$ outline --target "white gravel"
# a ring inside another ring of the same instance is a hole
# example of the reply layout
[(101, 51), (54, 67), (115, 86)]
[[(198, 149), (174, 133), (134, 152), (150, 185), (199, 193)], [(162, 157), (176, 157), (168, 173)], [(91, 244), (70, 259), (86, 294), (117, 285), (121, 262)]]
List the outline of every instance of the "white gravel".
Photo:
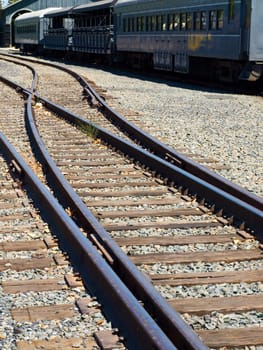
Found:
[[(114, 99), (108, 101), (114, 104), (116, 109), (121, 111), (129, 109), (140, 113), (142, 123), (147, 131), (176, 149), (185, 148), (194, 153), (215, 159), (221, 164), (226, 166), (229, 170), (221, 170), (220, 174), (240, 185), (263, 197), (263, 132), (262, 112), (263, 102), (262, 97), (233, 94), (196, 87), (185, 84), (165, 81), (154, 81), (147, 78), (132, 76), (128, 77), (121, 72), (109, 72), (92, 68), (73, 67), (85, 77), (96, 82), (98, 86), (105, 88)], [(262, 283), (237, 283), (233, 284), (215, 286), (173, 287), (161, 286), (157, 288), (166, 298), (179, 297), (208, 296), (262, 294)], [(236, 327), (243, 323), (247, 326), (256, 325), (263, 326), (262, 313), (258, 312), (242, 313), (238, 315), (224, 315), (215, 312), (203, 317), (184, 315), (185, 319), (196, 329), (207, 328), (205, 329), (223, 328), (227, 326)], [(226, 264), (222, 262), (207, 264), (203, 263), (166, 265), (158, 264), (151, 266), (140, 266), (145, 273), (163, 273), (209, 271), (262, 269), (262, 261), (257, 261)], [(45, 336), (49, 336), (48, 330), (51, 329), (57, 335), (76, 328), (78, 333), (81, 322), (80, 316), (72, 323), (62, 322), (58, 328), (48, 322), (29, 325), (24, 325), (21, 336), (14, 333), (15, 337), (29, 339), (41, 328), (47, 329)], [(5, 336), (14, 326), (8, 315), (3, 298), (3, 310), (0, 316), (3, 322), (0, 330)], [(194, 247), (200, 251), (210, 249), (221, 250), (221, 244), (216, 245), (201, 245)], [(189, 247), (167, 246), (162, 251), (177, 251), (188, 250)], [(139, 235), (158, 234), (161, 229), (143, 229)], [(176, 230), (185, 235), (199, 233), (200, 229)], [(233, 228), (221, 228), (211, 229), (214, 234), (228, 232)], [(145, 254), (145, 249), (152, 252), (161, 247), (148, 247), (141, 246), (141, 253)], [(17, 295), (15, 303), (22, 304), (23, 300), (22, 295)], [(37, 301), (41, 303), (46, 298), (46, 294), (42, 293)], [(132, 255), (135, 248), (129, 246), (124, 249)], [(63, 301), (65, 296), (58, 292), (55, 297)], [(170, 230), (165, 230), (165, 235), (169, 236), (175, 234)], [(11, 257), (14, 253), (2, 254), (1, 258)], [(241, 248), (231, 243), (228, 249), (236, 249)], [(2, 279), (11, 277), (4, 271)], [(8, 347), (13, 339), (4, 340)], [(31, 301), (35, 301), (36, 295), (32, 292)], [(92, 330), (95, 326), (91, 324), (87, 326)], [(114, 232), (115, 237), (119, 236), (120, 232)], [(124, 232), (128, 236), (134, 232)], [(110, 326), (105, 323), (105, 329)]]
[(168, 81), (152, 81), (148, 78), (133, 76), (128, 77), (125, 73), (116, 71), (110, 72), (98, 69), (73, 67), (80, 72), (87, 78), (91, 79), (99, 86), (105, 88), (114, 99), (115, 108), (121, 110), (129, 109), (140, 113), (142, 122), (147, 130), (150, 126), (150, 132), (160, 140), (175, 148), (185, 148), (194, 153), (213, 158), (229, 169), (220, 171), (221, 175), (263, 197), (263, 121), (262, 117), (263, 101), (262, 96), (251, 96), (210, 90), (202, 87)]

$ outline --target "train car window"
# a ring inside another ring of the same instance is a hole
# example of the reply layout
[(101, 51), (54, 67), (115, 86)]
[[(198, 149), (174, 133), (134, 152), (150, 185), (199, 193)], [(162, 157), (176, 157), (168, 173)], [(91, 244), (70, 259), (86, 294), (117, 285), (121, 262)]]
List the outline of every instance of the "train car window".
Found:
[(145, 18), (143, 15), (141, 18), (141, 30), (144, 31), (145, 31)]
[(123, 32), (127, 32), (127, 19), (125, 18), (123, 18)]
[(145, 30), (148, 31), (150, 30), (150, 17), (148, 16), (146, 16), (145, 26)]
[(162, 18), (162, 31), (166, 31), (167, 27), (167, 19), (165, 15), (163, 15)]
[(209, 29), (214, 30), (218, 29), (217, 28), (217, 12), (215, 11), (210, 11), (209, 14)]
[(169, 14), (168, 16), (168, 20), (167, 27), (169, 31), (173, 30), (173, 25), (174, 17), (173, 19), (174, 15), (173, 14)]
[(133, 16), (131, 19), (131, 31), (134, 32), (135, 30), (135, 19)]
[(20, 27), (17, 27), (17, 33), (32, 33), (36, 32), (37, 28), (36, 25), (32, 24), (33, 25), (28, 25)]
[(136, 22), (136, 31), (141, 31), (141, 17), (137, 17)]
[(144, 17), (140, 16), (142, 17), (137, 17), (136, 24), (136, 31), (144, 31)]
[(64, 29), (71, 30), (73, 27), (73, 19), (71, 18), (61, 18), (62, 20), (62, 27), (60, 28), (66, 28)]
[(194, 15), (194, 29), (196, 30), (200, 30), (200, 26), (201, 20), (200, 21), (201, 15), (201, 13), (199, 12), (195, 12)]
[(157, 31), (161, 31), (162, 29), (162, 16), (160, 15), (158, 15), (156, 19), (157, 19)]
[(187, 13), (186, 18), (186, 28), (187, 30), (191, 30), (192, 28), (192, 15), (191, 13)]
[(128, 30), (129, 29), (128, 31), (130, 32), (134, 32), (134, 17), (130, 17), (129, 20)]
[(156, 23), (157, 31), (165, 31), (166, 29), (166, 20), (164, 15), (157, 15), (156, 18)]
[(53, 28), (53, 18), (52, 17), (48, 19), (48, 28), (51, 29)]
[(180, 18), (179, 14), (174, 14), (173, 29), (175, 30), (179, 30), (180, 24)]
[(222, 10), (218, 10), (217, 13), (217, 28), (219, 29), (223, 29), (224, 12), (223, 10)]
[(181, 13), (180, 16), (180, 28), (181, 30), (185, 30), (186, 28), (186, 13)]
[(246, 0), (245, 3), (245, 24), (244, 22), (245, 26), (245, 29), (249, 29), (251, 25), (251, 11), (252, 11), (251, 7), (249, 3), (249, 0)]
[(55, 29), (62, 28), (63, 26), (63, 18), (61, 17), (54, 17), (53, 22), (53, 28)]
[(207, 12), (203, 11), (201, 13), (201, 30), (206, 30), (207, 26), (207, 22), (206, 13)]
[(233, 20), (235, 17), (235, 0), (229, 0), (229, 20)]
[(151, 16), (150, 26), (150, 30), (153, 31), (157, 30), (156, 29), (156, 17), (155, 16)]

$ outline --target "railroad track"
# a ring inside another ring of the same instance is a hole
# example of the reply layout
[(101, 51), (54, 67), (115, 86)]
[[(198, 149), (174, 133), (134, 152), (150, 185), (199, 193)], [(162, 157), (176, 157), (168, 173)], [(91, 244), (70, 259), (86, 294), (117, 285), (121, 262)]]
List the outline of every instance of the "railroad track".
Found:
[[(109, 267), (107, 267), (94, 248), (90, 247), (89, 241), (84, 238), (82, 232), (69, 232), (68, 223), (65, 222), (70, 218), (64, 219), (57, 218), (56, 214), (52, 213), (48, 215), (59, 227), (56, 233), (59, 237), (59, 242), (66, 247), (71, 259), (78, 269), (86, 285), (88, 284), (90, 289), (104, 305), (103, 311), (107, 314), (108, 318), (112, 323), (121, 325), (121, 334), (125, 336), (125, 342), (129, 347), (138, 349), (142, 347), (151, 349), (152, 347), (163, 349), (175, 347), (156, 323), (142, 307)], [(203, 348), (203, 346), (193, 333), (184, 324), (179, 334), (182, 339), (182, 344), (186, 344), (190, 348)], [(107, 334), (104, 338), (106, 337), (106, 344), (103, 346), (103, 335), (98, 342), (101, 348), (114, 348), (119, 339), (114, 333), (113, 338)], [(15, 159), (15, 163), (14, 172), (21, 176), (28, 182), (20, 159)], [(58, 340), (50, 344), (33, 340), (35, 346), (54, 346)], [(45, 212), (49, 206), (41, 197), (41, 203), (45, 203)], [(27, 112), (29, 112), (31, 103), (29, 98), (27, 105)], [(25, 121), (28, 126), (33, 120), (29, 118)], [(88, 312), (85, 302), (82, 308)], [(11, 155), (8, 157), (12, 160), (15, 156)], [(77, 344), (73, 344), (70, 348), (75, 348)], [(161, 298), (161, 304), (166, 305)], [(12, 88), (16, 85), (11, 83)], [(157, 299), (160, 297), (157, 292)], [(28, 91), (24, 91), (27, 96)], [(187, 336), (182, 334), (186, 332)], [(26, 346), (32, 346), (31, 343)], [(89, 267), (87, 272), (86, 266)], [(21, 90), (17, 86), (16, 89)], [(181, 321), (179, 319), (179, 327)], [(13, 135), (9, 134), (10, 138)], [(168, 318), (172, 316), (168, 315)]]
[[(1, 258), (0, 262), (1, 278), (1, 349), (41, 349), (62, 347), (66, 349), (81, 348), (97, 349), (106, 347), (106, 342), (115, 348), (125, 349), (116, 331), (111, 326), (103, 314), (99, 303), (87, 290), (76, 273), (74, 268), (62, 253), (55, 238), (56, 231), (49, 226), (49, 222), (42, 219), (32, 200), (26, 193), (32, 190), (26, 186), (22, 188), (18, 182), (12, 177), (5, 157), (1, 156), (0, 162), (1, 172), (1, 198), (0, 207), (1, 223), (0, 227), (1, 241)], [(11, 168), (15, 173), (16, 162), (12, 162)], [(4, 139), (1, 134), (1, 151), (3, 148)], [(74, 329), (78, 331), (78, 336), (72, 336)], [(37, 334), (39, 338), (32, 338), (32, 334)], [(101, 330), (103, 324), (105, 329)]]
[[(155, 319), (160, 316), (153, 311), (154, 300), (150, 301), (146, 298), (147, 282), (144, 291), (137, 291), (136, 279), (132, 279), (130, 261), (121, 271), (116, 270), (124, 256), (108, 236), (107, 231), (129, 256), (132, 260), (168, 300), (169, 304), (183, 315), (209, 347), (231, 347), (251, 345), (262, 345), (261, 325), (262, 286), (261, 282), (262, 262), (262, 254), (260, 242), (253, 236), (243, 230), (245, 226), (260, 235), (260, 226), (262, 222), (262, 213), (258, 208), (247, 214), (250, 204), (234, 203), (234, 207), (228, 209), (236, 218), (237, 212), (243, 215), (237, 218), (240, 224), (237, 229), (212, 206), (204, 207), (203, 202), (198, 201), (200, 188), (209, 187), (203, 198), (220, 200), (215, 203), (223, 208), (226, 203), (233, 202), (233, 198), (222, 198), (222, 193), (212, 194), (211, 185), (199, 184), (195, 189), (197, 196), (191, 196), (193, 178), (185, 180), (191, 192), (187, 194), (185, 182), (179, 192), (177, 184), (172, 181), (176, 173), (182, 178), (186, 175), (170, 164), (160, 160), (137, 147), (135, 151), (131, 150), (132, 146), (126, 142), (121, 145), (119, 139), (81, 121), (82, 127), (89, 136), (80, 135), (79, 130), (44, 109), (44, 105), (51, 107), (47, 101), (39, 98), (42, 103), (35, 106), (34, 112), (40, 134), (55, 161), (83, 201), (90, 209), (104, 228), (99, 234), (86, 233), (98, 246), (102, 246), (104, 257), (117, 273), (144, 304), (146, 309)], [(241, 322), (245, 318), (249, 319), (249, 313), (256, 315), (247, 328), (233, 328), (225, 329), (227, 322), (222, 322), (225, 313), (230, 318), (242, 313)], [(78, 209), (67, 202), (65, 193), (62, 200), (70, 215), (84, 228), (88, 225), (85, 219), (85, 210), (80, 202)], [(139, 166), (134, 167), (134, 163), (109, 149), (105, 143), (112, 144), (122, 152), (142, 163), (146, 163), (144, 170)], [(191, 288), (199, 289), (203, 284), (209, 289), (218, 289), (217, 293), (206, 293), (206, 299), (201, 298), (203, 289), (191, 299)], [(93, 220), (88, 229), (97, 227), (97, 221)], [(72, 123), (75, 117), (63, 112)], [(188, 290), (184, 295), (180, 293), (181, 288)], [(257, 327), (253, 327), (254, 319), (258, 319)], [(161, 163), (157, 171), (154, 167), (157, 162)], [(153, 172), (157, 172), (159, 179), (152, 176)], [(224, 291), (224, 285), (229, 286), (228, 291)], [(163, 321), (158, 319), (159, 323), (163, 325)], [(79, 118), (75, 123), (80, 124)], [(71, 201), (78, 201), (77, 197)]]
[[(131, 140), (164, 159), (194, 175), (218, 187), (240, 199), (262, 210), (263, 206), (262, 200), (255, 196), (250, 192), (244, 190), (241, 186), (236, 185), (210, 170), (226, 170), (225, 166), (217, 163), (214, 159), (203, 157), (200, 155), (192, 153), (182, 148), (179, 152), (155, 139), (144, 131), (136, 126), (138, 119), (137, 113), (134, 118), (134, 113), (125, 111), (130, 122), (119, 113), (117, 112), (105, 102), (105, 92), (99, 89), (98, 93), (94, 90), (93, 85), (73, 71), (68, 69), (64, 66), (49, 63), (33, 59), (29, 59), (30, 62), (38, 66), (38, 71), (41, 66), (41, 75), (45, 83), (40, 85), (40, 89), (44, 96), (50, 97), (51, 100), (62, 101), (63, 105), (78, 114), (90, 121), (95, 120), (97, 125), (107, 129), (122, 137), (128, 136)], [(53, 74), (46, 73), (45, 66), (55, 68), (54, 75), (59, 70), (67, 74), (60, 76), (56, 76), (57, 81), (63, 81), (63, 85), (49, 83)], [(82, 104), (86, 97), (91, 105), (97, 108), (98, 111), (103, 113), (87, 110), (86, 103)], [(62, 90), (65, 84), (67, 87), (67, 94)], [(13, 56), (1, 54), (4, 56), (14, 60)], [(19, 57), (18, 61), (28, 61), (28, 59), (23, 59)], [(79, 87), (79, 83), (83, 88), (80, 94)], [(73, 96), (73, 104), (71, 104), (72, 98), (68, 98), (68, 95)], [(70, 75), (75, 79), (68, 80)], [(118, 127), (122, 132), (117, 131)], [(113, 129), (112, 124), (116, 125)], [(111, 121), (108, 124), (107, 120)]]
[[(80, 115), (96, 125), (107, 129), (122, 137), (128, 138), (125, 124), (121, 125), (118, 119), (112, 119), (113, 115), (110, 113), (104, 113), (104, 108), (94, 97), (93, 92), (98, 94), (101, 102), (106, 99), (109, 106), (114, 106), (114, 101), (108, 102), (113, 99), (106, 91), (98, 87), (91, 81), (87, 78), (85, 78), (90, 88), (86, 88), (85, 82), (79, 83), (83, 78), (76, 77), (77, 79), (62, 71), (59, 72), (55, 65), (47, 71), (45, 61), (37, 60), (30, 58), (24, 58), (20, 56), (14, 58), (14, 56), (4, 55), (5, 59), (10, 62), (15, 62), (19, 63), (27, 61), (38, 71), (41, 76), (41, 82), (39, 83), (38, 92), (42, 95), (56, 103), (63, 106), (69, 110)], [(203, 165), (212, 170), (227, 170), (226, 166), (218, 163), (218, 161), (210, 157), (205, 157), (199, 154), (190, 151), (184, 148), (181, 148), (177, 150), (181, 155), (189, 158)], [(122, 110), (120, 116), (123, 114), (128, 121), (142, 130), (146, 130), (151, 134), (156, 132), (156, 128), (151, 125), (146, 125), (142, 116), (137, 112), (129, 110)], [(55, 84), (51, 77), (56, 77), (57, 81), (63, 81), (67, 87), (66, 97), (65, 94), (64, 85)], [(128, 136), (133, 138), (134, 130), (130, 129)], [(169, 149), (164, 157), (169, 158)], [(92, 108), (87, 109), (87, 101)], [(84, 85), (84, 90), (80, 87)], [(122, 132), (119, 130), (122, 126)], [(171, 155), (173, 160), (174, 155)]]
[[(1, 349), (36, 349), (40, 347), (44, 349), (48, 347), (54, 349), (59, 346), (68, 349), (78, 348), (105, 349), (108, 345), (113, 348), (126, 349), (117, 333), (103, 314), (102, 308), (94, 296), (90, 294), (72, 265), (59, 247), (56, 237), (58, 228), (53, 225), (47, 217), (45, 221), (40, 215), (44, 208), (36, 207), (33, 199), (38, 191), (37, 187), (33, 194), (31, 179), (27, 179), (26, 168), (22, 168), (23, 162), (17, 155), (9, 150), (8, 142), (1, 132), (0, 138), (1, 160), (0, 158), (1, 176), (0, 227), (1, 241), (1, 258), (0, 262), (1, 278)], [(24, 124), (24, 100), (9, 88), (1, 83), (1, 128), (9, 137), (37, 175), (44, 181), (42, 172), (31, 151)], [(21, 171), (26, 179), (24, 187), (18, 176)], [(12, 95), (12, 108), (3, 109)], [(10, 123), (5, 123), (8, 118)], [(64, 229), (61, 225), (59, 230)], [(32, 338), (32, 334), (37, 336)]]

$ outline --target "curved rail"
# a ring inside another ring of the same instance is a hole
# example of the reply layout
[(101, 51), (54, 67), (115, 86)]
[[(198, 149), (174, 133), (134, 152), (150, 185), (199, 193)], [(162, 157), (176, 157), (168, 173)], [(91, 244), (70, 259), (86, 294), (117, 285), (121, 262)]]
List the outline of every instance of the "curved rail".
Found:
[(173, 185), (182, 186), (192, 194), (197, 196), (199, 200), (204, 200), (212, 206), (217, 205), (213, 209), (220, 211), (223, 209), (225, 215), (232, 218), (236, 223), (241, 225), (245, 222), (248, 228), (255, 231), (255, 233), (260, 232), (263, 222), (263, 211), (222, 190), (216, 186), (205, 181), (192, 174), (174, 165), (131, 143), (94, 124), (71, 112), (36, 94), (37, 98), (49, 109), (62, 116), (70, 122), (78, 126), (89, 126), (97, 131), (97, 137), (119, 150), (152, 171), (157, 173)]
[[(59, 181), (60, 174), (54, 174), (56, 178), (56, 183), (63, 192), (64, 196), (65, 202), (71, 201), (71, 207), (78, 217), (83, 226), (87, 226), (93, 231), (97, 232), (100, 241), (106, 249), (112, 260), (114, 268), (120, 268), (118, 274), (135, 294), (138, 298), (144, 302), (145, 306), (152, 310), (153, 317), (158, 319), (159, 325), (166, 328), (167, 334), (171, 334), (171, 338), (183, 345), (183, 349), (200, 348), (200, 344), (196, 346), (196, 340), (194, 335), (190, 342), (184, 343), (184, 338), (182, 334), (189, 332), (180, 318), (176, 319), (174, 311), (170, 312), (166, 303), (155, 290), (152, 295), (147, 294), (153, 289), (151, 284), (147, 281), (143, 277), (130, 261), (125, 262), (126, 257), (104, 229), (99, 224), (80, 199), (70, 192), (72, 187), (65, 191), (62, 185)], [(253, 229), (259, 230), (263, 222), (263, 213), (259, 210), (243, 202), (186, 172), (164, 161), (150, 153), (141, 149), (141, 148), (119, 138), (99, 127), (84, 120), (80, 117), (52, 103), (46, 99), (42, 98), (36, 94), (37, 98), (51, 110), (64, 117), (71, 122), (77, 125), (89, 125), (97, 129), (99, 137), (130, 156), (136, 159), (150, 168), (158, 171), (163, 176), (167, 177), (169, 181), (177, 181), (181, 182), (192, 191), (201, 194), (213, 202), (219, 203), (224, 207), (231, 209), (231, 215), (234, 212), (237, 217), (241, 214)], [(40, 150), (43, 156), (45, 152), (40, 140)], [(172, 327), (176, 324), (176, 332), (172, 331)], [(141, 283), (143, 283), (143, 288), (141, 289)], [(33, 123), (33, 118), (29, 124)], [(167, 318), (169, 322), (167, 327)]]
[[(52, 183), (56, 185), (63, 193), (64, 203), (69, 203), (72, 210), (83, 226), (95, 232), (100, 242), (104, 247), (112, 260), (111, 262), (115, 270), (121, 278), (138, 299), (142, 300), (146, 308), (175, 343), (183, 344), (183, 349), (189, 349), (200, 348), (199, 340), (193, 334), (189, 343), (188, 328), (177, 314), (170, 308), (166, 302), (152, 286), (142, 275), (99, 224), (80, 199), (61, 175), (59, 171), (53, 168), (53, 162), (48, 155), (45, 156), (46, 151), (40, 139), (38, 141), (41, 157), (45, 157), (45, 164), (49, 169), (49, 173), (52, 174)], [(37, 98), (50, 109), (76, 125), (90, 125), (98, 130), (98, 137), (109, 143), (123, 152), (145, 164), (152, 169), (158, 169), (159, 174), (167, 176), (170, 181), (177, 179), (189, 188), (203, 194), (205, 191), (205, 196), (224, 207), (229, 205), (232, 211), (245, 217), (254, 228), (259, 229), (263, 221), (263, 214), (259, 210), (254, 208), (226, 193), (182, 170), (164, 161), (150, 153), (141, 149), (141, 148), (121, 139), (106, 131), (94, 125), (41, 97), (36, 94)], [(34, 126), (33, 116), (31, 116), (29, 122), (33, 129), (35, 140), (40, 138)], [(187, 343), (184, 341), (188, 335)], [(28, 110), (29, 115), (32, 112)], [(249, 212), (251, 217), (247, 216)]]
[[(194, 175), (227, 193), (256, 208), (263, 211), (263, 198), (259, 197), (238, 185), (226, 179), (192, 160), (163, 143), (137, 127), (132, 123), (126, 120), (124, 116), (119, 113), (109, 106), (105, 101), (88, 83), (85, 79), (75, 72), (65, 67), (49, 62), (40, 62), (36, 60), (31, 60), (32, 62), (44, 64), (64, 71), (73, 76), (82, 86), (84, 90), (90, 97), (91, 104), (95, 100), (98, 102), (105, 115), (114, 122), (116, 126), (126, 133), (129, 137), (131, 139), (143, 147), (148, 149), (159, 157), (176, 166)], [(11, 57), (15, 55), (2, 54)]]
[[(27, 120), (29, 128), (35, 141), (34, 145), (37, 149), (43, 163), (47, 170), (51, 186), (58, 195), (63, 204), (71, 209), (78, 218), (82, 226), (95, 233), (100, 243), (106, 250), (115, 271), (121, 279), (136, 297), (138, 300), (142, 301), (146, 310), (158, 324), (157, 328), (161, 328), (173, 344), (172, 350), (175, 345), (178, 349), (201, 350), (207, 350), (207, 348), (201, 341), (191, 328), (185, 323), (177, 312), (173, 310), (166, 300), (161, 297), (161, 296), (152, 285), (136, 267), (98, 222), (72, 188), (60, 172), (47, 152), (35, 126), (31, 103), (32, 96), (29, 91), (10, 81), (9, 85), (17, 88), (25, 95), (29, 96), (27, 104)], [(76, 248), (72, 258), (78, 261), (82, 253)], [(67, 240), (63, 242), (69, 250), (75, 245), (73, 241)], [(158, 344), (159, 339), (155, 334), (152, 338), (152, 343), (155, 338)], [(35, 93), (39, 101), (43, 103), (43, 99)], [(85, 273), (82, 266), (78, 266), (78, 270)], [(56, 113), (61, 114), (60, 108)], [(155, 345), (157, 349), (163, 348)], [(146, 350), (146, 344), (142, 347)], [(44, 103), (49, 103), (46, 99)], [(120, 323), (118, 328), (122, 328)], [(154, 333), (150, 329), (149, 333)], [(140, 343), (144, 344), (145, 340)], [(7, 82), (9, 80), (3, 79)]]
[[(121, 330), (127, 344), (132, 349), (161, 349), (165, 350), (170, 349), (177, 349), (152, 318), (145, 310), (116, 274), (105, 261), (87, 238), (85, 238), (79, 228), (66, 213), (57, 201), (36, 176), (0, 131), (0, 147), (9, 163), (13, 164), (12, 169), (13, 174), (21, 179), (24, 184), (28, 185), (38, 199), (40, 206), (45, 208), (45, 214), (48, 218), (48, 222), (57, 227), (57, 232), (62, 232), (58, 236), (61, 245), (67, 252), (80, 273), (84, 281), (88, 284), (91, 291), (98, 299), (113, 323)], [(30, 105), (32, 96), (29, 96), (27, 104)]]
[[(35, 69), (30, 66), (30, 65), (23, 63), (15, 61), (17, 62), (14, 62), (18, 65), (28, 68), (32, 73), (33, 77), (31, 86), (30, 91), (32, 94), (36, 89), (36, 88), (38, 81), (38, 75), (35, 70)], [(9, 86), (13, 87), (16, 85), (11, 83), (13, 82), (7, 80), (5, 81)], [(5, 61), (9, 62), (11, 61), (3, 58), (0, 58)], [(9, 55), (7, 55), (0, 53), (0, 55), (7, 56), (9, 57)], [(4, 81), (4, 78), (1, 77), (1, 80)], [(21, 88), (20, 86), (19, 88)]]
[(95, 98), (103, 108), (106, 115), (117, 125), (128, 133), (129, 137), (146, 148), (147, 148), (156, 155), (180, 168), (217, 187), (224, 191), (257, 208), (263, 211), (263, 199), (217, 174), (205, 167), (199, 164), (158, 140), (149, 134), (135, 126), (134, 124), (126, 120), (123, 115), (122, 115), (109, 106), (107, 104), (104, 100), (84, 79), (83, 84), (88, 84), (84, 88), (94, 100)]

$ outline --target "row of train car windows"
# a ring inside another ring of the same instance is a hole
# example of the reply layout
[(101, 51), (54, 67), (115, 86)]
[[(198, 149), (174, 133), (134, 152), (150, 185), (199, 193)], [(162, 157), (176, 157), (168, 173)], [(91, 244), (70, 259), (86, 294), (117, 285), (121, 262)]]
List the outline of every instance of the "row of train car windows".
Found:
[(109, 16), (104, 15), (105, 16), (91, 16), (85, 17), (87, 16), (79, 17), (75, 18), (75, 26), (78, 27), (88, 27), (101, 26), (101, 27), (112, 24)]
[(35, 24), (32, 24), (28, 25), (18, 26), (16, 27), (16, 31), (18, 34), (27, 33), (35, 33), (37, 29), (37, 25)]
[(207, 26), (209, 30), (220, 30), (223, 28), (224, 10), (213, 10), (208, 12), (204, 11), (200, 11), (192, 13), (177, 13), (165, 15), (140, 16), (134, 17), (127, 17), (123, 19), (123, 32), (157, 31), (161, 31), (192, 30), (207, 30)]

